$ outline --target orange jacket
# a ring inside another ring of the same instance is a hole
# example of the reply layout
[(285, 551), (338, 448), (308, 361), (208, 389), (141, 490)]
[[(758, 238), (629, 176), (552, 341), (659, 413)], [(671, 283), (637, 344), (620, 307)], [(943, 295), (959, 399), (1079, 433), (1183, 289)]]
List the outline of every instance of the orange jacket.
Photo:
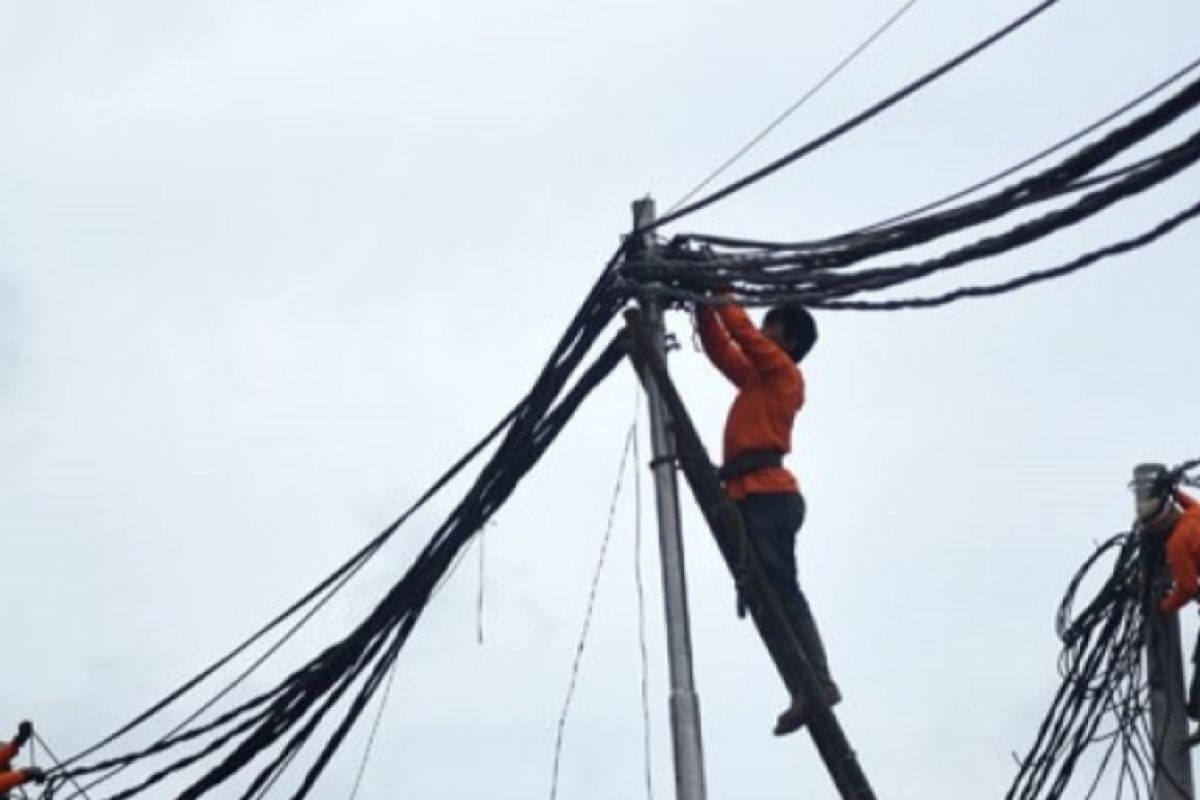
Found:
[[(793, 422), (805, 399), (805, 386), (802, 373), (787, 353), (755, 326), (743, 308), (734, 304), (726, 304), (714, 309), (701, 308), (699, 332), (702, 344), (710, 360), (739, 390), (728, 414), (724, 433), (723, 458), (727, 462), (750, 449), (770, 449), (790, 453)], [(730, 480), (725, 487), (731, 499), (740, 500), (749, 494), (798, 491), (797, 481), (786, 468), (769, 467)]]
[(15, 788), (24, 784), (31, 780), (25, 770), (16, 770), (0, 773), (0, 796), (8, 792)]
[(0, 781), (0, 796), (27, 782), (28, 778), (23, 770), (10, 770), (10, 761), (17, 756), (21, 747), (15, 742), (11, 741), (0, 744)]
[(1168, 612), (1176, 611), (1196, 596), (1200, 588), (1200, 502), (1177, 490), (1174, 495), (1183, 512), (1173, 527), (1166, 545), (1166, 554), (1174, 584), (1172, 590), (1161, 600), (1161, 610)]

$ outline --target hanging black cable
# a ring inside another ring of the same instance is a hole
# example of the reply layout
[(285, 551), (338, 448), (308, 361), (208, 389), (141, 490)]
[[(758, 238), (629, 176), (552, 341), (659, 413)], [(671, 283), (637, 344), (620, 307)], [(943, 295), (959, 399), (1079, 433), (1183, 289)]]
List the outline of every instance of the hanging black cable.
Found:
[(610, 500), (607, 521), (591, 583), (580, 633), (575, 646), (568, 685), (556, 727), (556, 736), (552, 763), (549, 798), (553, 800), (557, 797), (562, 753), (568, 716), (575, 694), (597, 600), (599, 587), (615, 523), (617, 508), (627, 468), (627, 463), (635, 444), (636, 425), (631, 425), (626, 435), (617, 471), (616, 481)]
[[(1142, 618), (1145, 602), (1137, 536), (1125, 532), (1109, 539), (1089, 557), (1071, 580), (1057, 614), (1057, 631), (1064, 645), (1059, 665), (1063, 680), (1028, 753), (1020, 762), (1018, 772), (1005, 796), (1006, 800), (1056, 800), (1063, 797), (1084, 754), (1097, 743), (1107, 743), (1108, 750), (1092, 783), (1094, 787), (1119, 758), (1117, 781), (1149, 787), (1150, 775), (1145, 754), (1152, 751), (1144, 720), (1147, 713), (1142, 662)], [(1106, 557), (1114, 558), (1111, 572), (1097, 594), (1077, 616), (1072, 609), (1084, 578)]]
[(861, 228), (847, 235), (849, 237), (868, 233), (906, 221), (955, 202), (988, 187), (998, 183), (1086, 138), (1149, 100), (1200, 67), (1200, 59), (1196, 59), (1157, 84), (1081, 129), (1006, 168), (964, 188), (913, 209)]

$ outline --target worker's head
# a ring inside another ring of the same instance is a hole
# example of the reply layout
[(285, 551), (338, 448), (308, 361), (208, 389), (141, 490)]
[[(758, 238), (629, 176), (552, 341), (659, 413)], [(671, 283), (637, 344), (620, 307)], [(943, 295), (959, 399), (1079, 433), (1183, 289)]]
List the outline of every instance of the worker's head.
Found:
[(1136, 511), (1139, 525), (1143, 531), (1152, 534), (1165, 534), (1171, 531), (1179, 515), (1179, 509), (1174, 501), (1173, 494), (1174, 485), (1164, 468), (1158, 465), (1139, 466), (1135, 473), (1135, 481), (1133, 485), (1136, 496)]
[(807, 309), (800, 305), (786, 304), (773, 307), (765, 314), (761, 328), (763, 334), (781, 346), (798, 363), (807, 355), (817, 340), (818, 336), (815, 320)]
[(1138, 501), (1138, 524), (1143, 532), (1153, 535), (1167, 535), (1172, 531), (1180, 515), (1180, 509), (1171, 498), (1166, 498), (1156, 501)]

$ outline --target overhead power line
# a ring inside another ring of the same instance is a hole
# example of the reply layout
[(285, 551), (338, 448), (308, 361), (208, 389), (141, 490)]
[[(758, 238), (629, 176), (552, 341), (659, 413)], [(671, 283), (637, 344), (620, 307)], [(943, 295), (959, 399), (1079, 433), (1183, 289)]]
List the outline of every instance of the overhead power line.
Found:
[(741, 191), (807, 156), (865, 123), (947, 74), (1004, 39), (1058, 3), (1060, 0), (1045, 0), (1028, 12), (953, 58), (824, 134), (758, 170), (719, 190), (661, 217), (653, 227), (659, 229)]
[(1200, 67), (1200, 59), (1196, 59), (1162, 81), (1077, 131), (1034, 154), (1025, 158), (1010, 166), (962, 189), (908, 211), (859, 229), (848, 235), (853, 236), (872, 232), (913, 218), (950, 204), (998, 183), (1082, 140), (1133, 110), (1176, 83)]
[(857, 46), (815, 84), (757, 134), (724, 161), (698, 184), (688, 192), (668, 210), (668, 214), (679, 208), (704, 189), (736, 163), (831, 82), (908, 12), (919, 0), (908, 0), (900, 8), (891, 15), (862, 42)]
[[(642, 293), (681, 303), (718, 303), (721, 287), (732, 287), (738, 299), (754, 306), (793, 301), (819, 308), (869, 310), (881, 308), (930, 307), (966, 297), (995, 294), (1073, 272), (1098, 260), (1148, 244), (1194, 218), (1190, 206), (1172, 215), (1144, 235), (1106, 246), (1057, 268), (1036, 271), (1027, 277), (993, 286), (959, 290), (926, 300), (870, 300), (855, 296), (881, 292), (1007, 253), (1079, 224), (1155, 188), (1193, 167), (1200, 158), (1200, 129), (1192, 127), (1187, 137), (1130, 166), (1099, 176), (1096, 171), (1155, 136), (1179, 126), (1184, 117), (1200, 108), (1200, 79), (1195, 79), (1145, 112), (1052, 165), (986, 197), (868, 233), (811, 243), (775, 243), (706, 235), (681, 236), (656, 259), (633, 257), (622, 267), (622, 275)], [(860, 262), (921, 245), (992, 222), (1025, 208), (1069, 195), (1081, 196), (1033, 218), (925, 260), (881, 266), (858, 266)]]

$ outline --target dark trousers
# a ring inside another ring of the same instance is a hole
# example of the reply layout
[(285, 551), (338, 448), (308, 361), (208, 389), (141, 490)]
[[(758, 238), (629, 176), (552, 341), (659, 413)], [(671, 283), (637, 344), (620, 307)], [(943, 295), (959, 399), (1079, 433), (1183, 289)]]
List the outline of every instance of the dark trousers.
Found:
[[(799, 493), (764, 493), (750, 495), (737, 502), (748, 537), (756, 544), (768, 581), (780, 600), (791, 627), (820, 684), (831, 694), (836, 688), (829, 671), (825, 649), (808, 603), (799, 586), (795, 553), (796, 536), (805, 518), (806, 505)], [(786, 632), (773, 631), (767, 635), (778, 640), (772, 643), (787, 649)]]

